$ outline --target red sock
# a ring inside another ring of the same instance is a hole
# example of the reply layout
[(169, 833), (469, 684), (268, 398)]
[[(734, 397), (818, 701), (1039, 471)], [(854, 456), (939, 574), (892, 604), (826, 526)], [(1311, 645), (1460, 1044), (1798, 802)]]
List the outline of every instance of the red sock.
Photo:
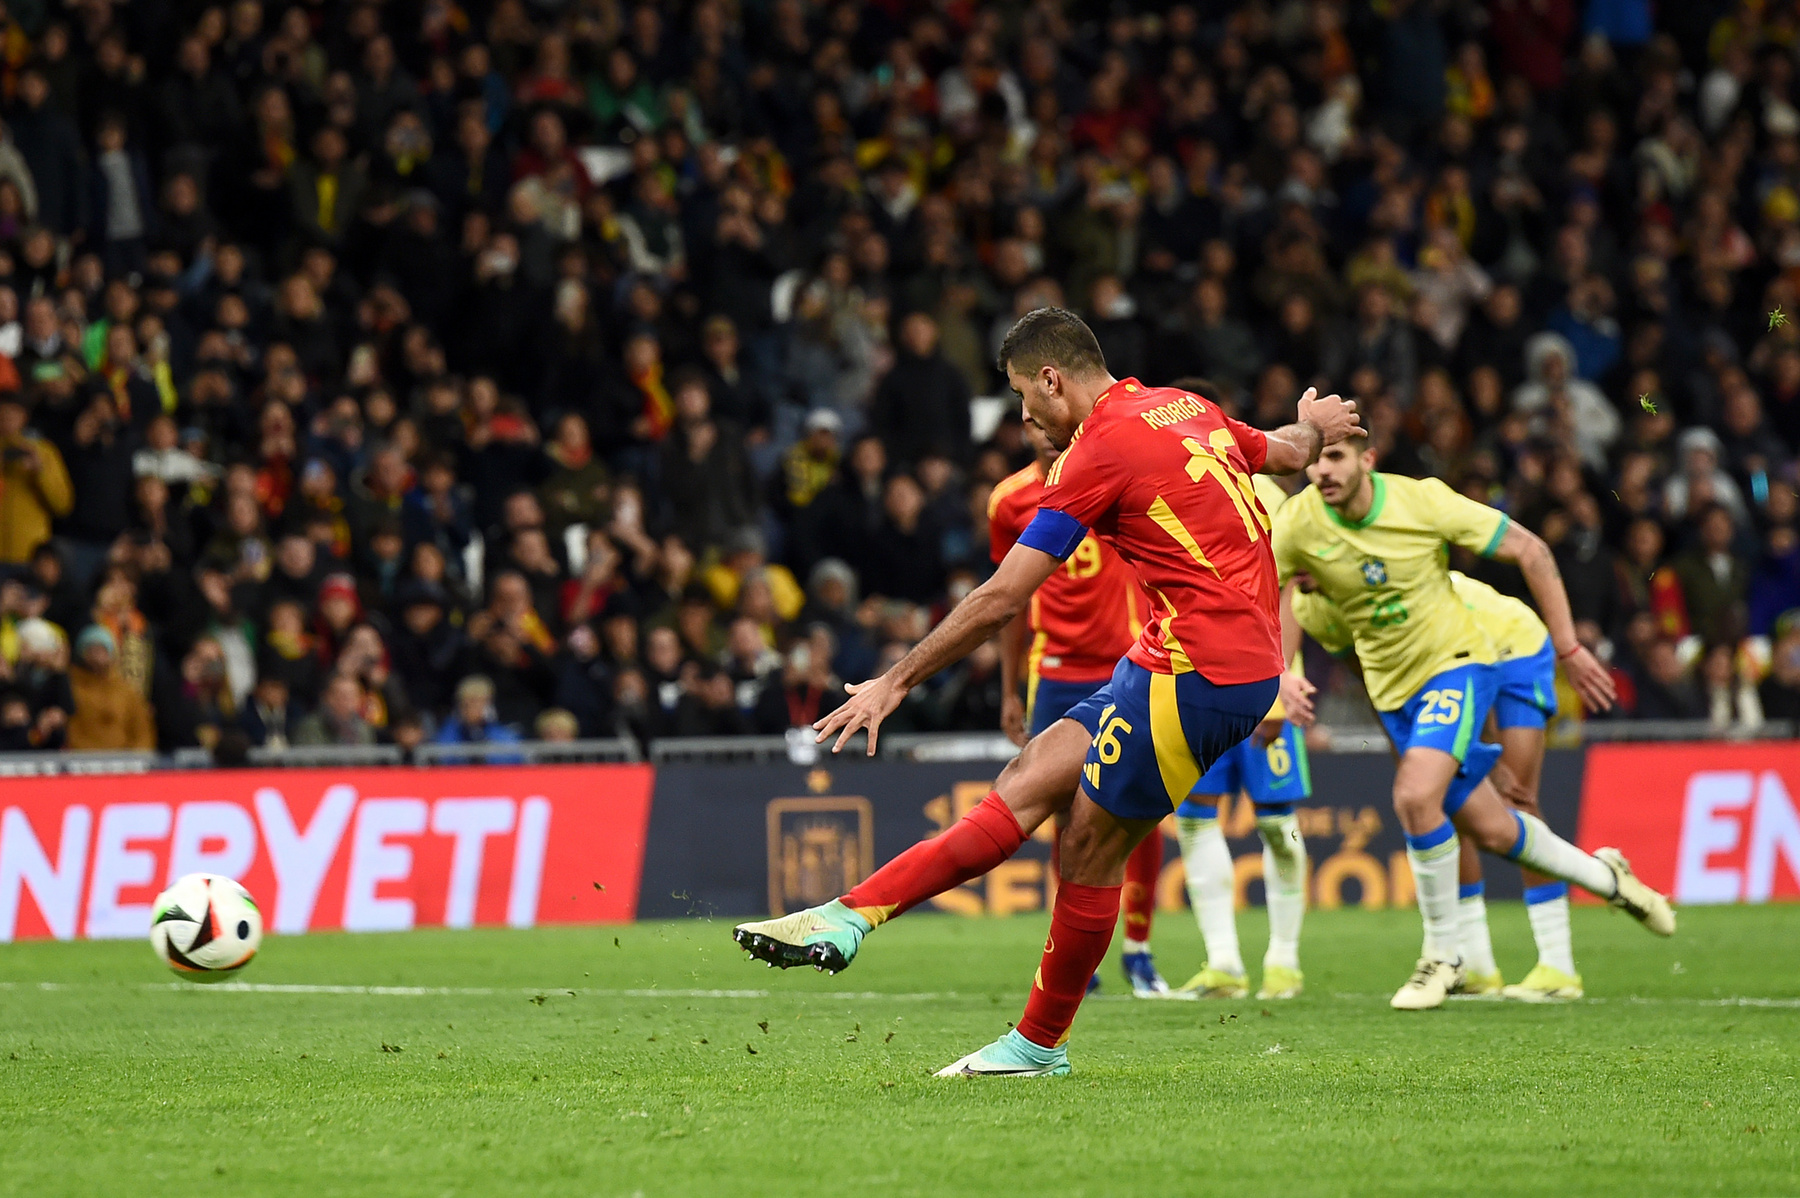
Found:
[(1121, 886), (1097, 887), (1065, 882), (1058, 892), (1049, 936), (1023, 1016), (1016, 1028), (1023, 1037), (1042, 1047), (1056, 1047), (1064, 1043), (1089, 981), (1107, 953), (1119, 913)]
[(1163, 840), (1160, 830), (1153, 830), (1134, 850), (1127, 861), (1123, 900), (1125, 935), (1128, 940), (1146, 942), (1150, 939), (1157, 884), (1163, 863)]
[(879, 869), (840, 899), (875, 926), (927, 899), (984, 874), (1013, 855), (1027, 837), (1015, 817), (997, 793), (991, 791), (983, 801), (943, 833), (915, 845)]

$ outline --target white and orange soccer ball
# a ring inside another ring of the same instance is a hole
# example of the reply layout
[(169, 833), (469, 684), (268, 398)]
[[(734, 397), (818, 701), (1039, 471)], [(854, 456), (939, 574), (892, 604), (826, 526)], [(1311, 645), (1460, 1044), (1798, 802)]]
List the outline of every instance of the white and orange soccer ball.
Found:
[(158, 955), (177, 975), (189, 981), (214, 982), (232, 978), (254, 957), (262, 941), (263, 921), (254, 899), (245, 888), (231, 878), (203, 873), (184, 875), (156, 898), (152, 908), (151, 944)]

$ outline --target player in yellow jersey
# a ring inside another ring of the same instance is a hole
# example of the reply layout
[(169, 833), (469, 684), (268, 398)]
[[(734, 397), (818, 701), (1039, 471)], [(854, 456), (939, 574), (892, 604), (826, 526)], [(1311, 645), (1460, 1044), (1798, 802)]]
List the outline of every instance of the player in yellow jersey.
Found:
[[(1546, 721), (1556, 713), (1554, 649), (1546, 627), (1529, 606), (1459, 572), (1449, 572), (1452, 588), (1492, 639), (1499, 654), (1500, 687), (1490, 717), (1490, 728), (1502, 751), (1490, 780), (1508, 803), (1531, 815), (1538, 815), (1537, 796), (1542, 773)], [(1566, 884), (1525, 871), (1527, 909), (1540, 959), (1522, 983), (1505, 987), (1494, 959), (1487, 919), (1479, 853), (1464, 840), (1459, 861), (1459, 941), (1466, 972), (1463, 994), (1494, 995), (1530, 1002), (1562, 1001), (1582, 997), (1581, 979), (1574, 971)], [(1354, 658), (1354, 638), (1337, 607), (1317, 591), (1293, 593), (1290, 604), (1300, 627), (1335, 656)]]
[[(1235, 925), (1235, 871), (1220, 821), (1220, 807), (1241, 790), (1247, 792), (1255, 808), (1257, 832), (1263, 843), (1262, 865), (1270, 936), (1257, 997), (1265, 1001), (1298, 997), (1304, 985), (1297, 952), (1306, 901), (1307, 856), (1295, 807), (1310, 796), (1310, 774), (1303, 728), (1289, 719), (1279, 699), (1256, 731), (1214, 763), (1175, 813), (1190, 902), (1205, 943), (1206, 963), (1179, 991), (1200, 997), (1243, 998), (1250, 992)], [(1258, 475), (1252, 481), (1264, 511), (1274, 515), (1289, 497), (1273, 479)]]
[[(1374, 455), (1364, 436), (1330, 448), (1307, 472), (1314, 485), (1288, 501), (1273, 520), (1277, 572), (1285, 589), (1302, 572), (1341, 610), (1351, 630), (1369, 694), (1399, 754), (1393, 807), (1406, 836), (1425, 933), (1424, 950), (1411, 976), (1391, 1000), (1396, 1009), (1436, 1008), (1465, 978), (1457, 931), (1459, 830), (1480, 848), (1582, 887), (1626, 910), (1658, 934), (1673, 934), (1675, 917), (1666, 899), (1634, 877), (1622, 855), (1610, 848), (1589, 855), (1555, 834), (1539, 818), (1510, 809), (1485, 779), (1500, 751), (1477, 740), (1501, 684), (1494, 644), (1451, 587), (1445, 552), (1451, 542), (1520, 566), (1577, 692), (1596, 710), (1611, 706), (1613, 687), (1607, 672), (1577, 641), (1564, 588), (1547, 545), (1496, 510), (1459, 495), (1441, 481), (1376, 473)], [(1298, 647), (1298, 628), (1284, 629), (1283, 658), (1290, 660)]]

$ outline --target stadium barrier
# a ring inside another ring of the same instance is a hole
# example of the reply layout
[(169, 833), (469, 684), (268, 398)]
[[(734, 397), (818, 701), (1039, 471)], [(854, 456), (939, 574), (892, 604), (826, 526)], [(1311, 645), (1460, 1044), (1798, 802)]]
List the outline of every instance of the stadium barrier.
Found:
[(518, 767), (171, 771), (122, 787), (117, 779), (76, 776), (14, 778), (0, 797), (0, 939), (136, 937), (147, 933), (154, 896), (173, 879), (193, 871), (238, 878), (257, 898), (271, 932), (404, 930), (416, 927), (609, 922), (635, 918), (654, 778), (647, 764)]
[[(0, 938), (137, 936), (147, 930), (150, 900), (169, 880), (196, 869), (239, 877), (261, 901), (273, 932), (613, 921), (684, 916), (735, 917), (790, 911), (834, 896), (907, 847), (944, 829), (986, 795), (1002, 752), (989, 737), (884, 739), (881, 757), (825, 756), (795, 765), (784, 742), (732, 747), (743, 755), (721, 763), (696, 743), (656, 742), (647, 763), (631, 762), (624, 742), (436, 747), (408, 769), (385, 748), (287, 750), (282, 760), (311, 768), (166, 771), (152, 754), (47, 755), (57, 762), (0, 758), (11, 778), (0, 789)], [(1541, 800), (1549, 824), (1588, 848), (1619, 845), (1647, 881), (1686, 903), (1800, 899), (1800, 743), (1687, 742), (1554, 749), (1547, 757)], [(1313, 756), (1314, 798), (1298, 814), (1310, 851), (1312, 905), (1410, 906), (1414, 893), (1390, 801), (1392, 759), (1340, 736), (1341, 750)], [(935, 901), (938, 908), (971, 917), (1043, 909), (1054, 897), (1046, 833), (1039, 833), (1011, 862)], [(1242, 904), (1261, 901), (1261, 865), (1252, 807), (1240, 797), (1222, 812)], [(1159, 906), (1172, 911), (1186, 904), (1181, 865), (1167, 824)], [(1518, 897), (1518, 870), (1489, 862), (1490, 895)], [(499, 764), (509, 758), (561, 764)]]

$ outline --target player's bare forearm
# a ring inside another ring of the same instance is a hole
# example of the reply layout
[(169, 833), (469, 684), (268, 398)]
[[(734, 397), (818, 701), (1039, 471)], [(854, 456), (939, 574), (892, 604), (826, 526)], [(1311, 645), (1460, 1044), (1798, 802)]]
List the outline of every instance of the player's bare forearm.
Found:
[(1025, 638), (1026, 622), (1016, 617), (1007, 621), (1001, 629), (999, 635), (1001, 658), (1002, 692), (1007, 695), (1016, 694), (1019, 685)]
[(1019, 685), (1027, 621), (1020, 617), (1014, 617), (1003, 626), (999, 635), (1001, 658), (1002, 692), (1001, 729), (1013, 743), (1023, 746), (1025, 742), (1025, 709), (1021, 699)]
[(1291, 665), (1302, 646), (1303, 632), (1294, 613), (1292, 602), (1292, 593), (1299, 583), (1291, 578), (1282, 588), (1279, 603), (1279, 621), (1282, 657), (1283, 662)]
[(1569, 654), (1578, 644), (1572, 613), (1560, 571), (1548, 546), (1540, 537), (1515, 523), (1511, 525), (1493, 555), (1495, 559), (1517, 565), (1522, 572), (1559, 655)]
[[(917, 646), (890, 669), (887, 676), (897, 686), (909, 689), (965, 657), (1024, 610), (1030, 596), (1057, 566), (1057, 560), (1037, 550), (1015, 546), (992, 578), (969, 593)], [(1048, 564), (1039, 574), (1035, 562), (1013, 562), (1020, 554), (1028, 554)]]
[(1539, 537), (1515, 524), (1509, 527), (1494, 557), (1520, 566), (1549, 633), (1557, 660), (1587, 707), (1597, 710), (1609, 710), (1616, 699), (1616, 686), (1609, 671), (1579, 641), (1565, 587), (1551, 551)]
[(961, 660), (1023, 610), (1031, 595), (1060, 564), (1058, 559), (1039, 550), (1016, 544), (991, 578), (969, 594), (921, 643), (879, 678), (847, 686), (851, 699), (813, 724), (821, 742), (836, 734), (833, 752), (839, 752), (853, 732), (866, 728), (869, 734), (868, 755), (876, 754), (880, 723), (899, 706), (910, 689), (947, 666)]
[(1267, 453), (1261, 472), (1271, 474), (1290, 474), (1303, 470), (1317, 459), (1323, 448), (1343, 440), (1361, 430), (1355, 403), (1334, 395), (1319, 397), (1315, 388), (1308, 388), (1299, 401), (1296, 422), (1267, 434)]
[(1317, 426), (1307, 423), (1295, 423), (1267, 433), (1267, 453), (1262, 472), (1273, 475), (1291, 474), (1303, 470), (1316, 460), (1324, 445), (1323, 433)]

